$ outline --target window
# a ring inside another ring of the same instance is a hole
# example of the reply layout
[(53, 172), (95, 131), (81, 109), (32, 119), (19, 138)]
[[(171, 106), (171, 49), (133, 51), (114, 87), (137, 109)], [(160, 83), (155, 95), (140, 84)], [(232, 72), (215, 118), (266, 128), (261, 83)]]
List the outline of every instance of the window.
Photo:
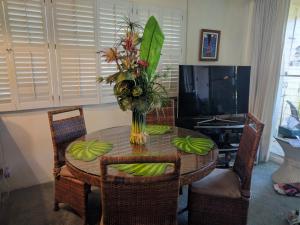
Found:
[(184, 14), (181, 10), (151, 6), (123, 0), (0, 0), (0, 107), (0, 111), (17, 110), (81, 104), (88, 104), (111, 103), (116, 101), (113, 93), (112, 86), (107, 84), (96, 84), (97, 75), (108, 76), (116, 70), (115, 65), (106, 63), (97, 52), (113, 45), (123, 31), (119, 27), (126, 16), (145, 25), (149, 16), (155, 15), (159, 21), (165, 36), (165, 43), (161, 58), (160, 70), (168, 69), (169, 77), (162, 82), (169, 91), (172, 97), (177, 94), (178, 64), (183, 62), (184, 30)]
[(167, 79), (163, 80), (163, 83), (167, 90), (170, 96), (177, 96), (178, 89), (178, 85), (179, 71), (178, 65), (183, 63), (183, 42), (184, 40), (182, 31), (184, 26), (183, 25), (184, 17), (183, 13), (179, 10), (163, 10), (162, 19), (162, 29), (164, 33), (165, 37), (165, 42), (163, 47), (162, 54), (160, 62), (162, 71), (164, 71), (168, 74)]
[[(282, 135), (281, 132), (279, 135), (279, 126), (292, 126), (291, 119), (291, 109), (289, 105), (288, 101), (294, 105), (299, 112), (300, 106), (300, 62), (299, 58), (300, 38), (300, 6), (297, 0), (292, 0), (290, 7), (287, 23), (283, 53), (279, 86), (277, 95), (277, 99), (274, 111), (273, 124), (273, 136)], [(273, 142), (271, 149), (272, 153), (283, 156), (283, 153), (280, 147), (276, 143), (278, 142)]]
[[(11, 91), (12, 87), (10, 86), (10, 82), (8, 62), (9, 61), (8, 54), (8, 49), (6, 32), (5, 27), (4, 17), (3, 13), (0, 13), (0, 110), (13, 110), (14, 106), (12, 102), (12, 95)], [(3, 8), (4, 4), (0, 4), (0, 11), (3, 12)]]
[(140, 22), (143, 27), (146, 23), (149, 17), (153, 15), (157, 18), (160, 24), (162, 30), (165, 36), (164, 47), (163, 45), (162, 54), (160, 60), (159, 70), (166, 73), (167, 77), (162, 80), (162, 83), (165, 87), (170, 97), (177, 96), (178, 90), (178, 84), (179, 70), (178, 65), (183, 63), (184, 61), (183, 49), (185, 45), (184, 41), (184, 36), (185, 32), (184, 27), (184, 14), (182, 10), (177, 9), (161, 8), (148, 5), (144, 5), (140, 4), (134, 11), (133, 19)]
[(15, 104), (21, 108), (44, 107), (51, 105), (52, 101), (52, 96), (50, 70), (50, 63), (49, 58), (47, 34), (44, 1), (38, 0), (24, 0), (20, 1), (12, 0), (6, 0), (6, 15), (5, 13), (7, 26), (8, 42), (11, 60), (11, 73), (14, 74), (14, 78), (15, 84), (17, 99), (15, 99)]
[[(278, 136), (279, 126), (287, 126), (289, 120), (291, 115), (291, 110), (289, 105), (287, 101), (291, 102), (299, 112), (300, 106), (300, 56), (299, 52), (300, 46), (300, 5), (298, 0), (291, 0), (289, 12), (286, 29), (285, 40), (282, 60), (281, 71), (277, 96), (277, 100), (275, 105), (273, 121), (274, 121), (273, 128), (273, 136)], [(273, 142), (271, 148), (271, 152), (281, 156), (283, 156), (283, 153), (280, 147), (277, 142)]]
[[(123, 32), (123, 31), (120, 27), (126, 16), (128, 17), (131, 15), (129, 2), (125, 1), (118, 1), (104, 0), (99, 2), (99, 19), (98, 17), (99, 25), (98, 33), (99, 39), (99, 49), (111, 48), (118, 39)], [(112, 86), (109, 84), (102, 83), (100, 91), (101, 91), (101, 102), (104, 103), (116, 102), (115, 95), (114, 97)], [(108, 63), (100, 56), (100, 72), (101, 76), (105, 78), (110, 75), (116, 72), (116, 65), (112, 63)]]
[(54, 17), (56, 58), (59, 88), (59, 97), (60, 103), (64, 105), (75, 104), (92, 104), (99, 103), (98, 88), (96, 81), (99, 72), (97, 68), (98, 61), (96, 51), (97, 51), (95, 26), (96, 28), (96, 1), (92, 0), (66, 0), (62, 1), (55, 1), (53, 4), (53, 13)]
[(280, 79), (279, 88), (278, 99), (279, 103), (277, 103), (278, 107), (277, 111), (281, 111), (281, 115), (279, 117), (279, 123), (284, 124), (290, 115), (290, 108), (286, 101), (290, 101), (296, 108), (300, 108), (300, 19), (300, 7), (297, 3), (292, 1), (290, 9), (286, 30), (285, 42), (282, 62), (281, 75)]

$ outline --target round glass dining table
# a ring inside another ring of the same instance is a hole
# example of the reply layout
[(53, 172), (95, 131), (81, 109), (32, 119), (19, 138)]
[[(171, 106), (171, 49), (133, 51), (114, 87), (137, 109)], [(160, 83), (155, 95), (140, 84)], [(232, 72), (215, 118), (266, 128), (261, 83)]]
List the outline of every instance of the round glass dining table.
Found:
[[(178, 127), (172, 127), (170, 132), (160, 135), (148, 135), (146, 144), (142, 146), (131, 145), (129, 141), (130, 131), (130, 126), (121, 126), (101, 130), (88, 134), (78, 139), (79, 140), (96, 140), (108, 142), (113, 144), (112, 150), (105, 155), (112, 156), (127, 156), (136, 153), (148, 154), (150, 153), (162, 155), (174, 154), (178, 153), (181, 159), (180, 182), (181, 185), (189, 184), (206, 176), (215, 168), (218, 154), (218, 151), (215, 144), (214, 148), (205, 155), (185, 153), (177, 149), (170, 141), (175, 137), (184, 137), (188, 136), (195, 137), (205, 137), (204, 135), (198, 132)], [(95, 186), (100, 186), (100, 161), (96, 160), (87, 162), (75, 160), (67, 151), (65, 156), (66, 160), (66, 164), (71, 173), (77, 178), (88, 184)]]

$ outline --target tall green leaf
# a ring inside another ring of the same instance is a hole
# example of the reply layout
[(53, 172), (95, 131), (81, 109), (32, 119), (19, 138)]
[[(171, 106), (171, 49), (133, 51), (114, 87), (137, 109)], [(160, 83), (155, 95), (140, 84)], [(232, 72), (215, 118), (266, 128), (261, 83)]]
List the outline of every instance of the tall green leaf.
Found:
[(148, 21), (145, 27), (142, 40), (140, 51), (140, 58), (148, 62), (148, 66), (146, 70), (146, 72), (150, 75), (154, 73), (158, 65), (160, 58), (162, 48), (164, 41), (164, 34), (163, 34), (159, 25), (155, 17), (151, 16)]

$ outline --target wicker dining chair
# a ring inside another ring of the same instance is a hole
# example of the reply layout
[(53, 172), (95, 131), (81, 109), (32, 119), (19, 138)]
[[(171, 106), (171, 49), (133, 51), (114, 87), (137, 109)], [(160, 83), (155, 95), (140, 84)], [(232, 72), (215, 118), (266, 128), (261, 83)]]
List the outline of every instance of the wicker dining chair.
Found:
[(189, 214), (189, 225), (246, 225), (249, 203), (252, 171), (264, 125), (251, 114), (249, 113), (247, 117), (233, 169), (216, 169), (209, 175), (203, 179), (192, 184), (189, 188), (188, 206)]
[[(101, 177), (102, 219), (101, 225), (172, 225), (177, 225), (177, 214), (178, 198), (180, 170), (180, 159), (178, 155), (172, 156), (149, 156), (109, 157), (105, 156), (100, 159)], [(172, 163), (174, 166), (174, 170), (159, 176), (147, 177), (130, 176), (117, 174), (118, 175), (113, 175), (108, 172), (108, 166), (114, 164), (130, 164), (132, 163)]]
[(147, 114), (146, 117), (146, 123), (149, 124), (156, 124), (174, 126), (175, 124), (175, 113), (176, 109), (175, 105), (175, 101), (174, 99), (170, 99), (169, 103), (165, 106), (159, 109), (155, 109)]
[[(65, 164), (65, 152), (66, 148), (71, 142), (80, 137), (86, 134), (86, 130), (84, 118), (83, 111), (81, 107), (68, 107), (70, 108), (61, 109), (53, 111), (49, 111), (48, 114), (49, 121), (52, 139), (54, 154), (54, 178), (55, 176), (54, 185), (54, 209), (55, 211), (59, 210), (59, 203), (66, 203), (76, 212), (81, 216), (86, 225), (87, 198), (87, 194), (90, 190), (90, 186), (79, 180), (74, 177), (68, 169)], [(65, 115), (68, 113), (73, 113), (76, 112), (80, 114), (78, 115), (65, 118), (60, 118), (54, 119), (54, 116), (57, 117)]]

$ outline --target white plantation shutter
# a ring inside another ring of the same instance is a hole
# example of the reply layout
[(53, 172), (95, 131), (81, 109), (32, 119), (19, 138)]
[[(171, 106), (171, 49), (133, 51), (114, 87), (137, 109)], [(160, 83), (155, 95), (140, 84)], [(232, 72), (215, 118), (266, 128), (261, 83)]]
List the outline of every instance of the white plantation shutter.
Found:
[(151, 16), (156, 16), (154, 17), (158, 20), (159, 24), (161, 20), (161, 12), (160, 8), (148, 5), (146, 5), (140, 4), (142, 5), (138, 5), (133, 11), (134, 13), (133, 17), (134, 21), (138, 22), (138, 23), (144, 28), (148, 20)]
[(61, 52), (58, 56), (58, 64), (60, 69), (61, 83), (61, 91), (62, 101), (67, 102), (71, 102), (80, 104), (92, 104), (98, 102), (98, 89), (96, 81), (96, 64), (97, 64), (94, 52), (73, 52), (69, 51), (67, 52)]
[(49, 84), (50, 84), (49, 77), (50, 72), (49, 69), (49, 57), (47, 51), (42, 51), (36, 50), (28, 51), (14, 50), (14, 59), (16, 79), (18, 94), (18, 99), (20, 104), (25, 108), (30, 107), (32, 102), (46, 102), (42, 106), (49, 106), (48, 103), (50, 102), (51, 94)]
[(0, 50), (3, 51), (1, 50), (6, 50), (7, 45), (6, 40), (5, 22), (4, 19), (4, 13), (2, 1), (0, 0)]
[(97, 65), (98, 61), (96, 51), (97, 53), (96, 32), (96, 0), (56, 0), (54, 3), (54, 14), (55, 38), (57, 57), (57, 66), (59, 81), (60, 100), (62, 104), (94, 104), (99, 102), (98, 86), (96, 82), (96, 79), (98, 75)]
[(69, 48), (71, 49), (84, 47), (93, 50), (95, 49), (95, 7), (96, 5), (94, 0), (56, 0), (54, 5), (55, 9), (55, 17), (54, 15), (56, 30), (56, 44), (65, 48)]
[(11, 84), (9, 77), (8, 58), (8, 53), (0, 50), (0, 111), (11, 110), (12, 110), (16, 109), (12, 99)]
[(183, 24), (184, 18), (183, 12), (180, 10), (171, 10), (165, 9), (167, 10), (163, 10), (161, 21), (161, 25), (163, 32), (165, 36), (165, 40), (160, 61), (160, 70), (167, 73), (167, 77), (161, 81), (166, 88), (170, 96), (177, 96), (178, 92), (179, 65), (183, 63), (183, 58), (184, 36), (184, 28)]
[[(131, 10), (130, 5), (127, 0), (121, 1), (117, 1), (105, 0), (100, 2), (98, 11), (99, 15), (98, 21), (99, 19), (99, 25), (98, 34), (100, 42), (99, 48), (103, 51), (104, 50), (113, 47), (115, 42), (119, 40), (120, 36), (124, 34), (124, 31), (120, 28), (124, 22), (125, 17), (127, 17), (131, 14)], [(101, 88), (101, 103), (107, 103), (116, 102), (116, 99), (113, 93), (113, 85), (102, 83)], [(101, 57), (100, 62), (100, 75), (105, 78), (117, 72), (116, 65), (113, 63), (107, 63), (103, 57)]]
[(9, 82), (8, 75), (7, 56), (5, 53), (1, 53), (0, 51), (0, 104), (6, 104), (11, 102), (11, 95), (9, 87), (10, 87)]
[(51, 106), (52, 102), (52, 95), (49, 58), (47, 35), (44, 0), (6, 0), (6, 14), (11, 53), (13, 57), (12, 65), (13, 67), (15, 86), (18, 98), (17, 97), (18, 108), (23, 109)]
[(173, 96), (177, 92), (178, 64), (182, 62), (182, 48), (184, 43), (182, 11), (169, 8), (157, 7), (151, 4), (146, 5), (137, 1), (119, 0), (0, 0), (0, 111), (25, 109), (80, 104), (92, 104), (117, 102), (113, 93), (113, 86), (103, 83), (101, 85), (97, 84), (96, 79), (99, 75), (106, 77), (113, 74), (117, 71), (116, 66), (112, 63), (108, 63), (97, 53), (113, 46), (123, 33), (122, 26), (126, 16), (144, 26), (150, 16), (154, 15), (158, 20), (166, 37), (165, 43), (161, 58), (160, 69), (170, 68), (170, 77), (162, 82)]
[(8, 23), (10, 29), (11, 41), (13, 43), (13, 47), (24, 47), (24, 44), (27, 45), (33, 44), (35, 46), (47, 46), (46, 36), (47, 36), (46, 30), (45, 17), (44, 0), (6, 0), (7, 7)]
[(11, 87), (11, 83), (9, 77), (9, 57), (7, 49), (8, 47), (6, 37), (6, 31), (4, 17), (3, 3), (0, 0), (0, 111), (9, 110), (11, 110), (15, 109), (15, 105), (13, 103), (12, 98)]

